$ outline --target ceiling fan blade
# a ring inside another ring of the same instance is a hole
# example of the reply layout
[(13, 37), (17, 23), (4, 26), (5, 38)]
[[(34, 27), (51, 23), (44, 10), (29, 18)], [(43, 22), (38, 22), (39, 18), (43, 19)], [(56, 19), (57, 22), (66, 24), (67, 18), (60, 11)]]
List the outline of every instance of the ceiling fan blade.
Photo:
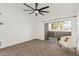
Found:
[(32, 9), (33, 10), (35, 9), (30, 6), (24, 3), (24, 5)]
[(38, 3), (35, 3), (35, 9), (39, 8), (38, 7)]
[(49, 8), (49, 6), (48, 6), (38, 9), (39, 11), (45, 9)]
[(39, 13), (44, 16), (44, 14), (40, 12)]
[(34, 10), (29, 10), (23, 9), (23, 11), (32, 11)]
[(34, 12), (34, 11), (30, 13), (28, 14), (33, 14)]
[(35, 13), (35, 16), (37, 16), (37, 13)]
[(49, 13), (49, 11), (41, 11), (39, 12)]

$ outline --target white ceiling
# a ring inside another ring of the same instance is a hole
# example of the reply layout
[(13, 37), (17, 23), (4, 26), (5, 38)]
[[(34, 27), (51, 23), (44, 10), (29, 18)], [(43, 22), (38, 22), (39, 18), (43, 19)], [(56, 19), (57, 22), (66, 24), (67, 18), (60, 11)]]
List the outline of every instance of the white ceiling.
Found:
[[(23, 11), (24, 8), (25, 9), (30, 9), (22, 4), (24, 3), (19, 3), (15, 4), (17, 3), (13, 4), (18, 7), (16, 8), (18, 8), (24, 12), (22, 13), (24, 13), (30, 16), (31, 17), (35, 18), (36, 19), (43, 20), (47, 19), (51, 19), (59, 17), (68, 16), (75, 15), (77, 10), (77, 4), (75, 3), (39, 3), (38, 9), (39, 8), (47, 6), (50, 6), (50, 8), (44, 10), (50, 11), (50, 13), (46, 14), (48, 13), (43, 13), (46, 15), (44, 16), (43, 16), (39, 14), (37, 15), (39, 16), (35, 16), (34, 14), (29, 15), (30, 11)], [(33, 7), (36, 5), (33, 3), (26, 3), (29, 5)]]

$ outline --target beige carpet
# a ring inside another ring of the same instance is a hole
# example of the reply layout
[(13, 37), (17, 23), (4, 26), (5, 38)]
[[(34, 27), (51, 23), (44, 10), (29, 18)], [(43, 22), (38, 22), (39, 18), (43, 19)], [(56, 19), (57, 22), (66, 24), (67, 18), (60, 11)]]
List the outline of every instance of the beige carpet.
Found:
[(0, 56), (73, 56), (77, 55), (74, 51), (73, 49), (68, 49), (68, 50), (62, 47), (61, 49), (58, 44), (51, 42), (47, 40), (32, 40), (27, 42), (22, 43), (9, 47), (1, 49), (0, 50)]

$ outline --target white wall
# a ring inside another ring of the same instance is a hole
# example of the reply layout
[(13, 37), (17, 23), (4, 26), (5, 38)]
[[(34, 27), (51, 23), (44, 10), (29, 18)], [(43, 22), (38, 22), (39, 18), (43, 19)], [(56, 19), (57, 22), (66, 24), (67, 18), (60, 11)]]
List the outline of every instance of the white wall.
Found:
[(79, 53), (79, 19), (78, 17), (76, 24), (77, 22), (76, 26), (77, 25), (76, 27), (78, 28), (76, 29), (77, 31), (76, 30), (77, 34), (77, 48)]
[(77, 6), (78, 10), (77, 8), (77, 18), (76, 23), (77, 27), (76, 25), (77, 28), (76, 30), (77, 38), (77, 43), (78, 53), (79, 51), (79, 3)]
[(2, 15), (0, 15), (0, 22), (3, 22), (3, 25), (0, 25), (0, 37), (1, 47), (0, 48), (9, 46), (23, 42), (28, 41), (34, 39), (33, 33), (32, 33), (34, 29), (33, 30), (34, 26), (35, 23), (33, 22), (35, 22), (32, 17), (28, 17), (30, 16), (28, 15), (23, 11), (21, 10), (23, 9), (18, 8), (18, 5), (17, 7), (18, 4), (0, 4), (0, 13), (1, 11)]

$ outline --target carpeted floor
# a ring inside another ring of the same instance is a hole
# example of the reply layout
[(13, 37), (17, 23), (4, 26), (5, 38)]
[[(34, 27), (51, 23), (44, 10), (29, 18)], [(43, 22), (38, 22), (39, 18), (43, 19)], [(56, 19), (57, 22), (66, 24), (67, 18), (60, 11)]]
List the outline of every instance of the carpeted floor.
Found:
[(33, 40), (26, 42), (22, 43), (12, 46), (6, 48), (0, 49), (0, 56), (73, 56), (78, 55), (73, 51), (75, 50), (71, 49), (66, 50), (68, 49), (61, 47), (63, 48), (58, 47), (60, 46), (55, 43), (51, 42), (47, 40)]

